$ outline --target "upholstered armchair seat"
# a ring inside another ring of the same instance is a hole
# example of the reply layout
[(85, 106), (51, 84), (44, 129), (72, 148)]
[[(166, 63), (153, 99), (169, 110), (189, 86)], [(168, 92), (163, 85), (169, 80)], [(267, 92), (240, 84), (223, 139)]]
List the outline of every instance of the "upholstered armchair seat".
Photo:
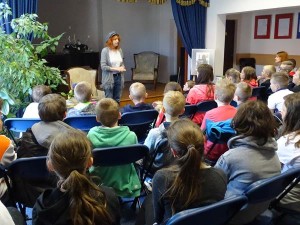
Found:
[(85, 81), (91, 84), (92, 88), (92, 97), (95, 99), (100, 99), (104, 97), (104, 92), (100, 90), (98, 90), (96, 86), (96, 82), (97, 70), (90, 69), (86, 69), (81, 67), (73, 67), (75, 68), (71, 68), (66, 71), (67, 79), (68, 84), (70, 89), (73, 89), (75, 84), (82, 81)]
[(144, 80), (153, 81), (155, 79), (154, 72), (148, 72), (150, 73), (142, 72), (135, 72), (133, 75), (133, 80)]
[(132, 80), (134, 81), (138, 81), (146, 83), (153, 82), (154, 86), (155, 89), (158, 75), (159, 57), (158, 53), (146, 51), (147, 52), (143, 52), (135, 54), (134, 53), (135, 68), (132, 68)]

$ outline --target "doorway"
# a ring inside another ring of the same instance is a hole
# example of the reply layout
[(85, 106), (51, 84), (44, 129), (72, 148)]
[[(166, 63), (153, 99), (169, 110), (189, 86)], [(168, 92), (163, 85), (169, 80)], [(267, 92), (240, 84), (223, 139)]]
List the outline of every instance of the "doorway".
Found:
[(223, 73), (224, 74), (229, 69), (233, 67), (234, 53), (235, 34), (235, 30), (236, 22), (235, 20), (226, 20), (225, 40), (224, 58)]

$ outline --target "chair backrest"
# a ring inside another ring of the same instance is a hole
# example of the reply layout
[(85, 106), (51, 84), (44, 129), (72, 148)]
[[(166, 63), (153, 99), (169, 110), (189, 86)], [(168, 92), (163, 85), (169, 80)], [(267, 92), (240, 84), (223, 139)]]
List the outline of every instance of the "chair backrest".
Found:
[(158, 113), (157, 111), (153, 109), (154, 110), (146, 110), (133, 112), (129, 112), (122, 114), (121, 118), (119, 121), (119, 125), (128, 126), (131, 131), (135, 132), (138, 138), (139, 143), (143, 143), (149, 131), (153, 126), (152, 126), (155, 122), (156, 118), (157, 120)]
[(103, 148), (97, 148), (93, 149), (93, 159), (94, 157), (93, 165), (98, 166), (115, 166), (128, 164), (133, 163), (139, 160), (139, 159), (143, 159), (148, 154), (149, 150), (147, 146), (140, 144), (134, 144), (136, 145), (124, 146), (109, 147)]
[(265, 91), (265, 86), (261, 86), (259, 87), (254, 87), (252, 90), (252, 97), (258, 97), (260, 99), (263, 94)]
[(248, 223), (252, 222), (257, 216), (267, 210), (269, 206), (271, 201), (275, 199), (279, 194), (283, 192), (288, 185), (291, 184), (294, 179), (298, 177), (300, 173), (300, 169), (291, 169), (286, 172), (276, 176), (258, 181), (250, 185), (244, 193), (244, 194), (248, 199), (248, 203), (233, 219), (232, 223), (235, 224), (235, 222), (241, 222), (241, 224)]
[(10, 136), (16, 144), (15, 136), (14, 133), (19, 133), (24, 132), (29, 128), (30, 128), (36, 123), (40, 122), (42, 120), (38, 119), (34, 119), (20, 118), (9, 118), (4, 121), (4, 125), (6, 128)]
[(92, 70), (94, 69), (88, 70), (87, 69), (80, 67), (73, 67), (75, 68), (71, 68), (66, 71), (67, 79), (68, 84), (70, 89), (73, 89), (75, 84), (82, 81), (85, 81), (91, 84), (92, 88), (92, 94), (93, 96), (97, 96), (98, 95), (96, 86), (96, 82), (97, 70)]
[(25, 132), (27, 129), (32, 127), (32, 125), (41, 121), (40, 119), (34, 119), (16, 118), (9, 118), (4, 121), (4, 123), (5, 127), (9, 130), (15, 132)]
[(300, 175), (300, 168), (296, 169), (291, 169), (279, 175), (266, 179), (258, 181), (249, 186), (247, 190), (245, 191), (245, 195), (247, 196), (249, 204), (250, 203), (258, 203), (266, 201), (275, 199), (292, 181)]
[(175, 160), (171, 153), (169, 143), (167, 137), (164, 138), (158, 142), (153, 153), (149, 156), (149, 160), (147, 160), (147, 166), (146, 164), (147, 169), (147, 173), (148, 172), (152, 175), (154, 175), (155, 172), (160, 169), (168, 166)]
[(185, 111), (181, 116), (180, 114), (180, 118), (188, 118), (192, 119), (197, 111), (198, 110), (197, 105), (185, 105)]
[(96, 126), (100, 126), (101, 124), (101, 123), (96, 121), (96, 116), (94, 115), (87, 115), (85, 116), (67, 117), (63, 120), (65, 123), (73, 127), (74, 128), (81, 130), (85, 132), (87, 132), (92, 128)]
[(217, 103), (213, 100), (208, 100), (210, 101), (204, 101), (197, 104), (197, 112), (206, 112), (214, 108), (217, 108), (218, 107)]
[(191, 225), (191, 224), (195, 225), (199, 224), (200, 225), (225, 225), (231, 219), (234, 214), (238, 212), (243, 205), (247, 202), (247, 198), (244, 196), (237, 196), (235, 197), (229, 198), (213, 204), (206, 206), (193, 209), (186, 210), (178, 213), (171, 217), (167, 223), (167, 225)]
[(158, 69), (159, 63), (159, 54), (154, 52), (149, 51), (145, 51), (140, 53), (134, 54), (135, 67), (137, 71), (144, 72), (154, 72), (154, 69)]
[(27, 207), (32, 207), (35, 203), (37, 198), (45, 189), (52, 188), (56, 187), (57, 179), (55, 175), (50, 173), (47, 168), (46, 163), (46, 156), (41, 156), (39, 157), (21, 158), (14, 161), (7, 167), (7, 174), (11, 180), (10, 190), (9, 194), (15, 202), (21, 203)]

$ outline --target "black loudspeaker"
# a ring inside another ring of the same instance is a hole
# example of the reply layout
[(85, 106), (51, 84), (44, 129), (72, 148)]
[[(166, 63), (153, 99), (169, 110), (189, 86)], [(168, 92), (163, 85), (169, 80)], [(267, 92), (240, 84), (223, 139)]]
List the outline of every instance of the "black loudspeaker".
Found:
[(243, 67), (248, 66), (250, 66), (254, 68), (255, 70), (256, 66), (256, 62), (255, 58), (240, 58), (239, 61), (240, 67), (240, 71), (242, 71)]

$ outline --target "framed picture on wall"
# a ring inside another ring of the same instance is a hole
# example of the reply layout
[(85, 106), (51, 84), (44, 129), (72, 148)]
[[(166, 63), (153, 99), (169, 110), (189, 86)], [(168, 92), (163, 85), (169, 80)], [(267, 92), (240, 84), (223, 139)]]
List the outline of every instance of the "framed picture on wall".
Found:
[(298, 13), (298, 17), (297, 30), (297, 39), (300, 39), (300, 13)]
[(192, 49), (192, 59), (191, 64), (192, 62), (191, 69), (191, 75), (196, 76), (197, 74), (197, 69), (200, 64), (208, 64), (212, 66), (214, 69), (214, 60), (215, 50), (213, 49)]
[(255, 22), (254, 35), (254, 39), (268, 39), (270, 38), (271, 22), (272, 15), (261, 15), (259, 16), (255, 16)]
[(289, 13), (287, 14), (277, 14), (275, 17), (275, 26), (274, 39), (288, 39), (292, 38), (293, 19), (293, 13)]

